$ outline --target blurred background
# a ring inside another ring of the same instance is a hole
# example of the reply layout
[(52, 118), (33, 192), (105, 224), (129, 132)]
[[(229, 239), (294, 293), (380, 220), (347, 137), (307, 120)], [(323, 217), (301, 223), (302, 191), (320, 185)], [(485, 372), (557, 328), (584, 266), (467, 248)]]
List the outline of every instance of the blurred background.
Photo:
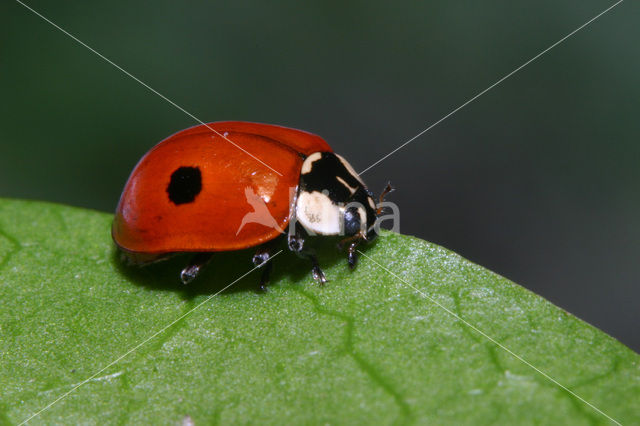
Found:
[[(531, 1), (315, 2), (112, 0), (108, 2), (25, 0), (27, 4), (204, 121), (243, 120), (280, 124), (318, 133), (361, 171), (614, 3), (600, 0)], [(640, 231), (640, 2), (626, 1), (363, 175), (376, 194), (389, 179), (398, 189), (389, 198), (401, 207), (401, 231), (444, 246), (528, 288), (640, 351), (639, 277)], [(7, 0), (0, 7), (0, 196), (44, 200), (112, 212), (130, 171), (142, 155), (161, 138), (198, 123), (17, 3)]]

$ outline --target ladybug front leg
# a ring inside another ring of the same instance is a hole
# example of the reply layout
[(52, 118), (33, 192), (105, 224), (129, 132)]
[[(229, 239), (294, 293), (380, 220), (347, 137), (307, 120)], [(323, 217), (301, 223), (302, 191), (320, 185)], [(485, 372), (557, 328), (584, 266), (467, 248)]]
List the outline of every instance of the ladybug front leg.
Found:
[(315, 281), (322, 285), (328, 281), (320, 267), (314, 249), (304, 247), (304, 236), (306, 233), (298, 223), (296, 223), (295, 232), (288, 235), (288, 248), (300, 257), (306, 258), (310, 260), (312, 264), (312, 275)]
[(350, 269), (354, 269), (357, 263), (357, 259), (356, 250), (357, 246), (362, 242), (366, 240), (362, 232), (357, 234), (349, 237), (342, 240), (338, 243), (338, 249), (341, 250), (343, 249), (345, 245), (348, 245), (347, 253), (347, 257), (348, 263)]
[(213, 256), (213, 252), (202, 252), (194, 255), (191, 259), (188, 265), (181, 271), (180, 278), (183, 284), (188, 284), (194, 280), (205, 266), (210, 262)]

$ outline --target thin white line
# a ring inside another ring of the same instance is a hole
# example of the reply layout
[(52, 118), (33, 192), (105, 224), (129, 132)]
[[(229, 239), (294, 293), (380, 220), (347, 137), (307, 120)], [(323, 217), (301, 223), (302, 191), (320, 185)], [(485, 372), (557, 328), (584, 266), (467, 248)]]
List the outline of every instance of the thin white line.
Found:
[(437, 121), (398, 147), (363, 170), (359, 174), (361, 175), (378, 164), (422, 135), (481, 96), (519, 71), (549, 51), (606, 13), (624, 1), (625, 0), (620, 0), (614, 4), (556, 42), (503, 77), (459, 106)]
[(261, 160), (250, 153), (204, 122), (192, 114), (133, 75), (100, 53), (65, 30), (20, 0), (15, 0), (20, 4), (50, 24), (104, 60), (134, 80), (175, 107), (198, 122), (206, 127), (217, 135), (230, 143), (248, 155), (280, 176), (283, 175)]
[(406, 281), (385, 267), (369, 256), (358, 250), (360, 254), (370, 260), (384, 270), (417, 292), (467, 326), (483, 336), (490, 341), (520, 361), (531, 368), (556, 385), (595, 410), (610, 420), (618, 425), (622, 425), (620, 423), (589, 402), (554, 379), (500, 343), (493, 338), (462, 318), (416, 287)]
[[(97, 377), (101, 373), (121, 360), (178, 322), (187, 316), (219, 294), (224, 291), (243, 278), (265, 264), (253, 268), (217, 292), (207, 298), (202, 302), (153, 334), (149, 337), (129, 350), (125, 353), (83, 381), (81, 382), (46, 406), (33, 414), (19, 424), (19, 425), (23, 425), (46, 410), (65, 398), (83, 385)], [(277, 253), (270, 257), (269, 262), (283, 251), (280, 249)]]

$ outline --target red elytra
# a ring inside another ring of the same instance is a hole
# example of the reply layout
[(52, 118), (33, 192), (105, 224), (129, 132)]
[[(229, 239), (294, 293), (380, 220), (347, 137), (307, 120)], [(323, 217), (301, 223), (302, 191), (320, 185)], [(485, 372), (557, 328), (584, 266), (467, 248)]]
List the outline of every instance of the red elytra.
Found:
[[(304, 247), (304, 238), (309, 235), (345, 236), (341, 243), (349, 245), (348, 262), (352, 268), (356, 262), (355, 248), (358, 244), (375, 238), (374, 224), (380, 212), (361, 179), (345, 159), (334, 153), (329, 145), (320, 137), (304, 131), (274, 125), (242, 122), (217, 122), (197, 126), (178, 132), (159, 143), (143, 156), (129, 177), (117, 207), (112, 229), (113, 240), (130, 263), (144, 264), (180, 252), (197, 253), (181, 274), (182, 282), (187, 283), (194, 279), (214, 252), (236, 250), (260, 246), (252, 261), (259, 266), (266, 264), (271, 255), (265, 244), (281, 236), (287, 236), (289, 249), (312, 261), (314, 278), (322, 283), (326, 281), (312, 249)], [(260, 204), (263, 216), (270, 216), (271, 222), (245, 220), (257, 211), (255, 202)], [(270, 261), (261, 281), (262, 289), (268, 278)], [(283, 232), (294, 218), (288, 232)]]
[[(253, 211), (244, 194), (247, 187), (265, 200), (269, 211), (281, 229), (285, 229), (290, 217), (290, 188), (297, 187), (304, 157), (317, 151), (332, 152), (331, 147), (320, 137), (306, 132), (274, 125), (240, 122), (218, 122), (197, 126), (178, 132), (159, 143), (140, 160), (130, 176), (119, 201), (112, 230), (113, 240), (125, 252), (152, 254), (179, 252), (220, 251), (235, 250), (255, 246), (280, 236), (279, 230), (256, 223), (247, 223), (236, 236), (245, 215)], [(202, 189), (192, 203), (174, 204), (167, 195), (167, 187), (173, 173), (181, 167), (200, 167)], [(210, 127), (234, 143), (233, 144), (212, 131)], [(257, 161), (253, 156), (270, 166), (273, 170)]]

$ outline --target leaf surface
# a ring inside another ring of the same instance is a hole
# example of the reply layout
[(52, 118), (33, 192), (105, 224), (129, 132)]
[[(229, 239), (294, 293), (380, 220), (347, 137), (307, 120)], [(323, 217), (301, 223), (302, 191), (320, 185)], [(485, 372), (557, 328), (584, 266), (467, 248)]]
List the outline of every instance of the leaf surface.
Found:
[(640, 356), (609, 336), (523, 288), (443, 248), (412, 237), (387, 232), (366, 249), (355, 272), (348, 271), (345, 257), (328, 242), (320, 242), (320, 261), (330, 282), (322, 288), (313, 283), (307, 263), (285, 251), (274, 259), (273, 281), (267, 294), (254, 291), (261, 271), (254, 271), (218, 295), (212, 296), (252, 268), (250, 251), (218, 254), (203, 276), (186, 288), (177, 281), (184, 257), (145, 268), (124, 268), (119, 262), (110, 237), (112, 215), (47, 203), (0, 200), (0, 390), (0, 424), (18, 424), (62, 396), (67, 395), (32, 419), (31, 424), (76, 423), (101, 424), (126, 423), (180, 424), (188, 415), (196, 424), (237, 423), (290, 424), (609, 424), (609, 419), (466, 325), (465, 320), (622, 424), (640, 424)]

